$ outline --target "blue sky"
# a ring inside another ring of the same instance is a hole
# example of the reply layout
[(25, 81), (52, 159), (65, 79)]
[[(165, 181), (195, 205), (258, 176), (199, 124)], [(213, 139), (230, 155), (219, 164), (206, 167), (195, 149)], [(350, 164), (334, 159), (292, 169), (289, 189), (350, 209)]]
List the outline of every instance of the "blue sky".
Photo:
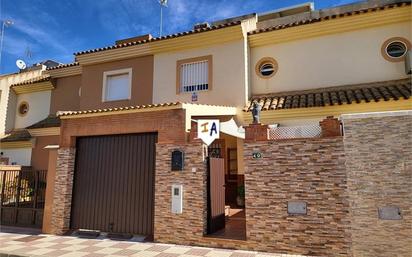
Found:
[[(64, 63), (72, 62), (74, 52), (113, 44), (115, 40), (150, 33), (157, 37), (159, 32), (159, 5), (157, 0), (1, 0), (1, 20), (10, 19), (14, 21), (13, 25), (5, 29), (2, 61), (1, 66), (1, 73), (17, 72), (15, 64), (16, 59), (22, 59), (30, 64), (47, 59), (52, 59)], [(168, 0), (168, 8), (164, 9), (164, 22), (163, 35), (192, 29), (193, 24), (206, 21), (210, 22), (216, 20), (255, 12), (260, 13), (301, 3), (308, 2), (307, 0), (174, 0)], [(315, 8), (317, 9), (350, 3), (356, 0), (315, 0)], [(27, 48), (32, 54), (31, 59), (26, 56)]]

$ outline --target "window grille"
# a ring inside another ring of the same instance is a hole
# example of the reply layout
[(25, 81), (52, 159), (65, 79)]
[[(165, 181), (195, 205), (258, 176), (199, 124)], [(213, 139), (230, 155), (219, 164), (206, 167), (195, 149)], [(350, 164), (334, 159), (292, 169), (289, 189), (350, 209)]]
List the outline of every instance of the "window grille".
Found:
[(180, 92), (188, 92), (203, 91), (208, 90), (209, 86), (208, 79), (209, 75), (208, 64), (208, 60), (203, 60), (203, 61), (187, 63), (182, 64), (180, 68)]

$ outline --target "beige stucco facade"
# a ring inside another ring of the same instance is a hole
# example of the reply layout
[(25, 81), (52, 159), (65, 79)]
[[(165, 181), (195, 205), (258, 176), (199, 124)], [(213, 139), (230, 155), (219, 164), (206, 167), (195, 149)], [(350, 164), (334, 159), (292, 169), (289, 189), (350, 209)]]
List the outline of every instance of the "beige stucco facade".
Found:
[[(46, 90), (48, 91), (43, 91), (23, 94), (17, 95), (17, 102), (15, 110), (16, 110), (15, 120), (15, 124), (14, 129), (18, 129), (27, 127), (45, 118), (49, 115), (50, 108), (51, 90)], [(18, 111), (19, 105), (24, 102), (28, 103), (29, 107), (28, 111), (25, 115), (21, 115)]]
[(15, 124), (15, 119), (16, 111), (15, 109), (17, 98), (16, 94), (10, 88), (11, 85), (36, 77), (41, 75), (42, 70), (38, 69), (40, 70), (36, 70), (25, 72), (5, 75), (0, 77), (0, 92), (1, 90), (0, 97), (0, 136), (13, 129)]
[(176, 64), (179, 60), (211, 55), (213, 63), (212, 89), (197, 92), (199, 100), (195, 103), (206, 104), (237, 106), (243, 106), (247, 100), (247, 84), (245, 62), (247, 50), (245, 47), (244, 40), (240, 40), (212, 46), (205, 48), (200, 48), (177, 52), (156, 54), (154, 58), (153, 103), (159, 103), (175, 101), (187, 102), (191, 102), (192, 93), (176, 93)]
[[(408, 22), (403, 22), (382, 26), (336, 34), (332, 33), (328, 35), (262, 46), (251, 48), (251, 56), (250, 71), (252, 83), (252, 94), (261, 94), (318, 88), (351, 84), (374, 82), (406, 78), (404, 62), (389, 62), (381, 54), (381, 46), (388, 38), (401, 37), (411, 40), (411, 30), (412, 24)], [(275, 59), (279, 66), (278, 72), (272, 77), (264, 80), (255, 74), (255, 64), (263, 57), (271, 57)]]

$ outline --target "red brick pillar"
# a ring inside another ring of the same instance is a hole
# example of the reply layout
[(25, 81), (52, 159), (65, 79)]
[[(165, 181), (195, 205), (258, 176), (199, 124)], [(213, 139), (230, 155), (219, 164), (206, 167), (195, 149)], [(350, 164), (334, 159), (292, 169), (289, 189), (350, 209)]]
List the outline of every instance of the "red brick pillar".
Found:
[(321, 137), (328, 137), (341, 136), (342, 134), (341, 132), (340, 121), (332, 116), (328, 116), (327, 118), (323, 120), (319, 123), (321, 127)]
[(264, 125), (259, 123), (260, 124), (249, 124), (251, 125), (245, 127), (245, 140), (246, 142), (265, 141), (269, 140), (269, 127), (268, 125)]
[(192, 142), (200, 140), (198, 138), (197, 127), (197, 123), (193, 121), (191, 121), (191, 128), (189, 132), (189, 142)]

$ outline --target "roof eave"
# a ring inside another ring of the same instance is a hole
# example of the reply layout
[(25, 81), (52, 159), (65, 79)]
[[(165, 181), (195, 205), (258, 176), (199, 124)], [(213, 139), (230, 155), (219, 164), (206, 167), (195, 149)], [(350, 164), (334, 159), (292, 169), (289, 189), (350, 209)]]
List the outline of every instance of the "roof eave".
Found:
[(197, 48), (244, 39), (244, 35), (241, 21), (235, 25), (226, 27), (219, 29), (205, 31), (204, 33), (199, 33), (185, 34), (181, 36), (166, 38), (164, 39), (152, 40), (145, 43), (135, 45), (131, 44), (124, 46), (113, 48), (92, 50), (89, 52), (76, 55), (76, 60), (82, 65), (86, 65), (107, 62), (124, 59), (173, 51)]
[(338, 15), (333, 15), (328, 17), (306, 20), (274, 27), (257, 31), (253, 31), (248, 33), (249, 42), (251, 47), (256, 47), (287, 42), (302, 39), (332, 34), (340, 33), (396, 23), (411, 21), (412, 19), (410, 14), (411, 10), (410, 4), (404, 4), (398, 7), (388, 8), (373, 8), (368, 10), (351, 13), (347, 13)]

